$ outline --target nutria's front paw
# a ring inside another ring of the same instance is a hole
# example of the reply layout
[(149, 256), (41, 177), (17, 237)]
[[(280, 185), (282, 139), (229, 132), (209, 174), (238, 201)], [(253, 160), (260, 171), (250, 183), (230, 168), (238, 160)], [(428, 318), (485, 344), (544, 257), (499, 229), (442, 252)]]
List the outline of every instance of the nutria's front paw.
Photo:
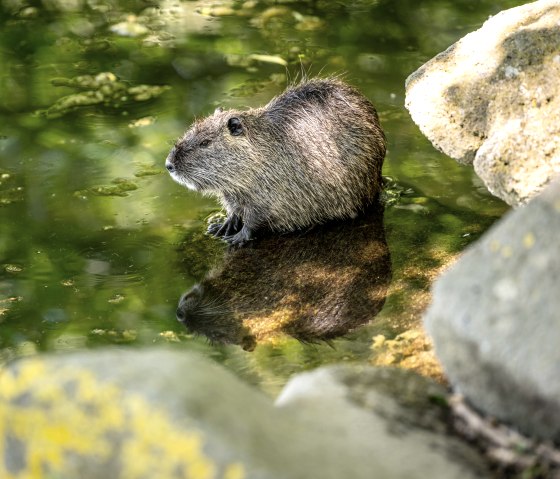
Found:
[(212, 235), (218, 237), (227, 237), (232, 236), (238, 233), (242, 229), (243, 225), (241, 218), (238, 216), (233, 214), (222, 223), (214, 223), (208, 226), (207, 232)]
[(250, 229), (245, 226), (244, 225), (237, 234), (224, 236), (223, 239), (231, 245), (240, 247), (244, 245), (253, 239), (253, 233)]
[(213, 236), (218, 236), (218, 231), (222, 228), (223, 224), (224, 223), (213, 223), (209, 225), (207, 229), (207, 233)]

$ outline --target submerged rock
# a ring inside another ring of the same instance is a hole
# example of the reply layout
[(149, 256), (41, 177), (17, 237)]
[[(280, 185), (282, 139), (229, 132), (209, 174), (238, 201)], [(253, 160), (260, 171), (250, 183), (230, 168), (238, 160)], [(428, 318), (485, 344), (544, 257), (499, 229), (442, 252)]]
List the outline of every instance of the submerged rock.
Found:
[(540, 191), (560, 170), (560, 79), (560, 3), (556, 0), (542, 0), (504, 11), (491, 18), (478, 30), (466, 36), (425, 64), (407, 79), (406, 105), (414, 121), (437, 148), (461, 163), (472, 164), (491, 192), (511, 205), (523, 204)]
[(362, 367), (325, 369), (298, 378), (290, 385), (275, 408), (271, 400), (238, 380), (216, 365), (186, 351), (109, 349), (63, 355), (39, 356), (20, 360), (0, 371), (0, 477), (45, 477), (95, 479), (103, 477), (152, 478), (302, 478), (318, 477), (326, 479), (380, 477), (387, 479), (426, 477), (442, 479), (488, 477), (479, 455), (468, 446), (448, 437), (445, 431), (445, 408), (438, 402), (444, 393), (439, 386), (410, 372)]
[(434, 341), (435, 349), (452, 384), (477, 408), (517, 427), (524, 433), (560, 442), (560, 265), (559, 247), (560, 229), (560, 181), (556, 181), (525, 207), (512, 212), (464, 254), (462, 258), (434, 284), (433, 302), (425, 316), (425, 324)]

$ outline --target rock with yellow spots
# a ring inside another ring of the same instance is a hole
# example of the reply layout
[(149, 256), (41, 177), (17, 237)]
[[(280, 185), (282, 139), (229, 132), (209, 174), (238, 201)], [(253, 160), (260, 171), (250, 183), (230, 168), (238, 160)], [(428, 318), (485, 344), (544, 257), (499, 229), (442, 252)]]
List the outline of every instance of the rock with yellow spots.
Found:
[[(367, 367), (343, 371), (341, 378), (352, 387), (346, 395), (343, 383), (331, 383), (318, 397), (312, 386), (306, 401), (302, 401), (300, 387), (296, 400), (287, 393), (279, 406), (216, 365), (185, 351), (160, 349), (132, 350), (107, 349), (71, 354), (33, 357), (19, 360), (0, 371), (0, 478), (5, 479), (155, 479), (268, 479), (338, 479), (347, 477), (352, 479), (429, 477), (433, 479), (463, 479), (488, 477), (478, 455), (467, 445), (447, 438), (432, 397), (444, 394), (436, 385), (423, 385), (421, 377), (402, 374), (396, 376)], [(422, 420), (416, 419), (414, 403), (420, 404)], [(399, 383), (392, 390), (388, 387), (389, 383)], [(381, 394), (370, 391), (381, 387)]]
[(527, 205), (508, 214), (479, 241), (465, 253), (459, 261), (434, 284), (433, 301), (425, 316), (425, 324), (434, 341), (435, 349), (451, 382), (471, 403), (484, 412), (512, 424), (527, 434), (560, 442), (560, 178)]
[[(157, 478), (238, 479), (245, 477), (242, 447), (237, 450), (227, 444), (235, 438), (227, 433), (221, 434), (217, 429), (230, 428), (237, 419), (231, 412), (242, 408), (249, 392), (219, 369), (192, 356), (162, 350), (145, 352), (110, 350), (99, 353), (84, 353), (46, 357), (36, 357), (19, 361), (0, 372), (0, 475), (1, 479), (80, 478)], [(251, 403), (257, 415), (271, 409), (263, 397), (251, 395)], [(230, 397), (223, 394), (230, 389), (234, 392)], [(230, 416), (220, 424), (220, 416)]]

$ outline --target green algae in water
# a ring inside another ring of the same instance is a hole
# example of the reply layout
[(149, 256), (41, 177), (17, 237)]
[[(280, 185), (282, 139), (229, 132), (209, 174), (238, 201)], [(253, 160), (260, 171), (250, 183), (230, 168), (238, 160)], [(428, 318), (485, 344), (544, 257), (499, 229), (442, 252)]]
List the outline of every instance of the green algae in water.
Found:
[(23, 201), (24, 197), (24, 191), (23, 187), (15, 187), (13, 188), (9, 188), (0, 190), (0, 206), (5, 206), (10, 205), (14, 203)]
[(16, 178), (12, 174), (0, 171), (0, 206), (7, 206), (17, 202), (20, 202), (24, 200), (25, 194), (23, 186), (16, 186)]
[(19, 265), (11, 264), (7, 264), (3, 265), (4, 270), (9, 273), (19, 273), (24, 270), (22, 269), (24, 268)]
[(133, 191), (138, 189), (138, 185), (133, 181), (123, 178), (117, 178), (112, 181), (112, 185), (93, 186), (85, 190), (75, 192), (74, 195), (78, 197), (87, 197), (88, 195), (105, 196), (115, 196), (124, 197), (128, 196), (128, 192)]
[(406, 187), (398, 183), (394, 178), (390, 177), (383, 177), (384, 184), (383, 189), (381, 193), (381, 201), (388, 207), (393, 206), (399, 204), (404, 201), (405, 197), (414, 195), (414, 190), (410, 187)]
[(136, 172), (134, 174), (135, 177), (141, 177), (158, 175), (162, 173), (163, 173), (163, 168), (159, 168), (155, 166), (147, 165), (143, 165), (145, 166), (140, 166)]
[(97, 105), (102, 105), (119, 109), (124, 103), (147, 101), (158, 97), (170, 88), (166, 86), (142, 85), (132, 86), (121, 80), (114, 74), (110, 72), (103, 72), (94, 76), (90, 75), (78, 76), (70, 79), (58, 78), (51, 80), (54, 86), (68, 87), (84, 91), (62, 97), (47, 109), (38, 112), (50, 118), (56, 118), (64, 115), (79, 108)]

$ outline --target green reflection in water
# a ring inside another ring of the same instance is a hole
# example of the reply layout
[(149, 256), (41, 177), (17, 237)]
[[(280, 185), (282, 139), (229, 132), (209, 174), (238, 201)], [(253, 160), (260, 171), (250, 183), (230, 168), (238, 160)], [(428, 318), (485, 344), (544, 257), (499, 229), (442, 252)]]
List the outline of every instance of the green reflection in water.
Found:
[[(37, 8), (22, 1), (0, 2), (0, 360), (41, 351), (87, 348), (105, 344), (148, 344), (166, 342), (203, 351), (267, 390), (276, 390), (291, 373), (336, 360), (370, 361), (372, 338), (380, 333), (390, 337), (416, 325), (435, 271), (479, 235), (506, 210), (504, 204), (488, 195), (470, 170), (439, 154), (420, 134), (404, 108), (404, 79), (416, 68), (497, 11), (523, 2), (457, 1), (316, 1), (283, 3), (256, 1), (206, 2), (109, 2), (56, 0)], [(183, 190), (166, 175), (162, 164), (173, 141), (193, 118), (210, 113), (216, 106), (243, 107), (262, 105), (302, 73), (344, 74), (376, 104), (390, 144), (383, 174), (394, 178), (393, 202), (384, 215), (393, 268), (393, 283), (383, 310), (373, 323), (329, 344), (309, 345), (288, 339), (259, 346), (252, 354), (235, 346), (219, 347), (187, 334), (174, 318), (179, 294), (202, 278), (223, 253), (223, 247), (202, 234), (206, 217), (218, 208), (214, 201)]]

